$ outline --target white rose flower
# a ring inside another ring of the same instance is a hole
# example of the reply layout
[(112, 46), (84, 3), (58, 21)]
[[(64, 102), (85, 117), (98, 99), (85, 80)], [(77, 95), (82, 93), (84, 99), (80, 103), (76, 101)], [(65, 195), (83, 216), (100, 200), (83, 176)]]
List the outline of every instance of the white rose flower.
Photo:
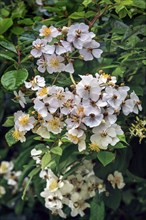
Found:
[(41, 87), (45, 87), (45, 81), (44, 77), (42, 77), (38, 75), (34, 77), (33, 80), (29, 81), (31, 82), (26, 82), (25, 80), (24, 84), (25, 82), (25, 87), (31, 89), (35, 91), (40, 89)]
[(114, 189), (115, 189), (116, 185), (118, 189), (122, 189), (125, 185), (123, 177), (121, 172), (115, 171), (114, 174), (109, 174), (107, 178), (107, 179), (111, 184)]
[(36, 58), (41, 57), (44, 52), (44, 49), (47, 43), (46, 40), (42, 39), (38, 39), (34, 41), (33, 42), (33, 46), (34, 48), (30, 51), (32, 52), (30, 52), (32, 56)]
[(34, 117), (32, 115), (30, 118), (30, 115), (25, 113), (21, 111), (18, 111), (14, 113), (15, 128), (19, 130), (20, 132), (27, 131), (31, 130), (34, 126), (34, 124), (36, 121)]
[(56, 28), (53, 26), (48, 27), (45, 25), (44, 24), (40, 30), (39, 29), (40, 34), (38, 34), (42, 37), (46, 37), (44, 38), (49, 42), (51, 42), (53, 38), (55, 38), (60, 35), (61, 35), (61, 32), (58, 31), (57, 28)]
[(91, 60), (95, 59), (94, 58), (94, 57), (96, 58), (100, 58), (102, 53), (104, 52), (100, 49), (96, 49), (101, 45), (99, 43), (94, 40), (90, 41), (92, 42), (88, 42), (83, 45), (83, 49), (79, 50), (80, 55), (82, 55), (84, 60), (86, 61)]

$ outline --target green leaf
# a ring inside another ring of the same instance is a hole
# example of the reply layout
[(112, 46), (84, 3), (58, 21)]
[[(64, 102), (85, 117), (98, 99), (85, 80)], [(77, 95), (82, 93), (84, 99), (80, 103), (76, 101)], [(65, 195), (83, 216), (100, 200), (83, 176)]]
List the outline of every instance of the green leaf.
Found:
[(58, 146), (57, 147), (53, 147), (50, 151), (55, 154), (61, 156), (63, 151), (62, 152), (62, 148)]
[(22, 20), (18, 20), (18, 24), (30, 25), (34, 25), (32, 24), (34, 23), (32, 19), (28, 18), (26, 18)]
[(121, 142), (123, 142), (128, 145), (128, 144), (126, 140), (125, 135), (119, 135), (117, 136)]
[(104, 166), (105, 166), (112, 162), (115, 158), (115, 154), (110, 152), (104, 151), (100, 151), (97, 155), (97, 156), (99, 160), (103, 165)]
[(140, 0), (136, 1), (138, 0), (133, 0), (133, 5), (139, 8), (144, 9), (146, 8), (146, 4), (145, 0)]
[(145, 66), (146, 64), (146, 60), (143, 60), (142, 62)]
[(11, 18), (6, 18), (4, 19), (0, 18), (0, 35), (6, 32), (13, 24), (13, 22)]
[(21, 201), (21, 197), (17, 202), (15, 206), (15, 212), (18, 216), (19, 215), (22, 213), (24, 205), (24, 201), (22, 199)]
[(25, 16), (26, 12), (26, 7), (24, 2), (23, 1), (19, 1), (19, 3), (12, 13), (12, 19), (19, 18), (23, 18)]
[(96, 196), (95, 196), (92, 201), (91, 203), (90, 216), (90, 220), (104, 220), (105, 214), (105, 209), (104, 202), (102, 201), (98, 198), (99, 196), (100, 195)]
[(93, 1), (91, 0), (84, 0), (82, 4), (86, 7)]
[(144, 91), (142, 87), (141, 86), (137, 86), (131, 85), (130, 89), (132, 90), (130, 91), (135, 91), (135, 93), (139, 96), (143, 96)]
[(132, 5), (133, 4), (133, 0), (115, 0), (115, 2), (121, 5), (125, 5), (123, 6), (128, 5)]
[(18, 27), (13, 27), (11, 31), (13, 33), (16, 35), (20, 35), (25, 32), (24, 28)]
[(118, 189), (111, 189), (109, 192), (109, 196), (104, 196), (104, 202), (106, 206), (114, 210), (115, 210), (119, 207), (121, 200), (122, 196), (122, 192)]
[(94, 17), (96, 13), (92, 11), (88, 11), (85, 15), (85, 19), (86, 18)]
[(0, 41), (0, 45), (8, 50), (13, 51), (11, 52), (17, 53), (16, 49), (14, 45), (8, 41)]
[(2, 126), (6, 127), (10, 127), (14, 125), (14, 116), (11, 116), (7, 117), (7, 118), (3, 125)]
[(7, 132), (5, 136), (7, 142), (9, 147), (10, 147), (19, 141), (15, 139), (12, 134), (14, 130), (14, 128), (13, 128)]
[(27, 79), (28, 75), (28, 71), (25, 69), (18, 69), (20, 70), (15, 70), (6, 72), (2, 77), (1, 80), (1, 82), (4, 88), (8, 90), (12, 90), (11, 91), (16, 89)]
[(117, 77), (118, 76), (123, 77), (124, 71), (124, 69), (123, 68), (119, 66), (120, 67), (118, 67), (113, 71), (112, 75)]
[(13, 58), (8, 55), (4, 54), (5, 53), (0, 53), (0, 58), (3, 58), (5, 61), (5, 59), (10, 60), (14, 62), (16, 62)]
[(0, 123), (3, 118), (4, 113), (5, 109), (4, 103), (5, 101), (3, 100), (5, 100), (3, 91), (1, 89), (0, 92), (0, 104), (1, 108), (0, 115)]
[(119, 142), (117, 144), (113, 146), (111, 145), (108, 147), (111, 149), (119, 149), (126, 148), (126, 147), (123, 143)]
[(0, 13), (2, 16), (3, 17), (8, 17), (10, 13), (9, 11), (4, 8), (3, 7), (0, 11)]
[(75, 12), (73, 13), (68, 17), (75, 20), (80, 19), (85, 17), (85, 11), (80, 11), (82, 12)]
[(47, 166), (51, 160), (51, 155), (49, 151), (47, 153), (46, 152), (42, 158), (41, 163), (41, 167), (43, 170), (46, 166), (47, 168)]
[(23, 192), (22, 199), (23, 200), (24, 200), (27, 190), (30, 184), (33, 177), (40, 171), (40, 167), (37, 167), (31, 171), (28, 176), (29, 178), (29, 180), (28, 180)]

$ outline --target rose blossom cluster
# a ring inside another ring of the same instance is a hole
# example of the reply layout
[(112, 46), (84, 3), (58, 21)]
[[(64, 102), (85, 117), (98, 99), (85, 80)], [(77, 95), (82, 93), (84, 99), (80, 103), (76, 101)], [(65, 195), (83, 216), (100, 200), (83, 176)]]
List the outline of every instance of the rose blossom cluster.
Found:
[(42, 27), (39, 31), (39, 36), (41, 37), (34, 41), (33, 42), (33, 48), (31, 51), (31, 55), (36, 58), (40, 58), (37, 61), (38, 71), (42, 73), (46, 71), (51, 74), (56, 72), (60, 72), (65, 71), (65, 72), (74, 73), (74, 59), (78, 56), (77, 58), (81, 57), (84, 61), (93, 60), (95, 56), (95, 58), (100, 58), (103, 51), (99, 48), (100, 44), (94, 40), (95, 34), (89, 31), (89, 26), (83, 23), (77, 23), (67, 27), (63, 27), (62, 29), (58, 29), (53, 26), (48, 27), (44, 25)]
[[(14, 170), (14, 166), (13, 162), (6, 161), (2, 161), (0, 164), (0, 176), (2, 175), (7, 182), (8, 186), (12, 189), (12, 193), (16, 193), (16, 191), (21, 190), (18, 187), (18, 182), (20, 177), (22, 173), (22, 171), (16, 171)], [(4, 195), (6, 193), (5, 188), (2, 190), (3, 185), (2, 187), (1, 185), (1, 189)], [(25, 185), (27, 181), (27, 178), (25, 178), (23, 184)]]
[[(76, 215), (84, 216), (85, 209), (90, 207), (88, 200), (95, 196), (97, 192), (98, 193), (108, 192), (104, 183), (102, 179), (98, 178), (95, 174), (93, 170), (94, 165), (93, 161), (85, 160), (81, 162), (79, 167), (77, 167), (73, 174), (67, 175), (68, 170), (70, 172), (73, 166), (78, 164), (72, 165), (68, 167), (64, 173), (64, 176), (59, 176), (55, 175), (53, 171), (50, 168), (46, 167), (40, 171), (40, 177), (44, 180), (46, 185), (44, 189), (41, 193), (41, 195), (45, 200), (45, 207), (52, 211), (52, 214), (57, 214), (63, 218), (67, 217), (64, 211), (64, 209), (67, 205), (70, 209), (70, 215), (73, 217), (78, 216)], [(122, 189), (125, 185), (123, 177), (121, 172), (115, 171), (114, 174), (109, 174), (106, 179), (112, 184), (110, 185), (114, 188)], [(41, 165), (41, 161), (43, 156), (43, 152), (39, 149), (34, 148), (31, 152), (31, 156), (35, 161), (37, 166)]]
[(30, 89), (37, 95), (33, 100), (34, 107), (33, 116), (22, 111), (18, 111), (14, 114), (15, 130), (13, 133), (13, 137), (22, 142), (25, 141), (25, 134), (30, 130), (44, 138), (50, 139), (50, 133), (56, 135), (66, 130), (66, 138), (75, 144), (78, 144), (78, 150), (81, 151), (85, 150), (87, 141), (86, 138), (87, 132), (90, 139), (90, 143), (89, 145), (91, 150), (99, 151), (101, 149), (106, 150), (110, 144), (113, 146), (120, 141), (118, 136), (123, 134), (121, 127), (116, 122), (121, 111), (126, 116), (132, 112), (138, 114), (138, 111), (142, 109), (140, 101), (135, 92), (129, 93), (130, 87), (122, 85), (120, 86), (116, 84), (116, 77), (105, 74), (97, 74), (94, 76), (90, 75), (81, 76), (81, 81), (77, 83), (72, 92), (67, 88), (56, 86), (47, 86), (43, 77), (35, 76), (33, 80), (29, 82), (25, 82), (26, 89)]
[[(67, 206), (69, 207), (71, 212), (70, 213), (72, 217), (74, 217), (78, 215), (83, 216), (85, 215), (84, 211), (85, 209), (90, 207), (90, 204), (88, 202), (89, 199), (95, 196), (96, 192), (100, 193), (105, 191), (105, 187), (102, 180), (99, 178), (95, 176), (93, 169), (94, 164), (90, 161), (85, 160), (84, 162), (80, 164), (80, 165), (73, 174), (69, 175), (65, 178), (62, 177), (64, 176), (59, 176), (55, 175), (53, 171), (49, 168), (46, 167), (45, 169), (40, 172), (40, 177), (45, 180), (46, 185), (43, 191), (41, 192), (41, 196), (44, 197), (45, 201), (45, 206), (52, 211), (52, 214), (56, 214), (62, 217), (62, 218), (66, 218), (66, 215), (63, 209), (66, 205)], [(69, 166), (67, 170), (68, 170), (72, 169)], [(40, 155), (37, 156), (40, 158)], [(36, 151), (34, 148), (35, 152), (36, 154)], [(36, 156), (35, 154), (35, 158), (36, 160)]]

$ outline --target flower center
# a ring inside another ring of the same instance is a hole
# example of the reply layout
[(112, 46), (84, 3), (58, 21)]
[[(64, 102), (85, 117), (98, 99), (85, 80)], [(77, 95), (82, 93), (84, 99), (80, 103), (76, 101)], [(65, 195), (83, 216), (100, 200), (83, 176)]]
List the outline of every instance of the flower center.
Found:
[(51, 29), (46, 27), (44, 29), (43, 27), (42, 35), (45, 37), (49, 36), (51, 33)]
[(29, 120), (29, 115), (23, 115), (25, 116), (21, 116), (19, 119), (19, 121), (20, 125), (24, 126), (28, 124)]
[(78, 137), (71, 134), (68, 135), (70, 140), (74, 143), (78, 143), (79, 142), (79, 138)]
[(50, 61), (51, 66), (55, 68), (59, 67), (59, 60), (56, 58), (52, 58)]
[(17, 130), (15, 130), (12, 134), (12, 136), (15, 138), (13, 139), (19, 140), (21, 137), (21, 132)]
[(79, 108), (78, 106), (77, 113), (79, 115), (84, 114), (84, 108), (85, 107), (81, 106)]
[(54, 178), (49, 186), (49, 190), (51, 191), (55, 190), (58, 186), (58, 184), (56, 180)]
[(64, 98), (64, 94), (62, 92), (58, 92), (56, 95), (56, 96), (58, 100), (62, 100)]
[(51, 126), (52, 130), (54, 130), (58, 128), (59, 126), (60, 128), (60, 120), (58, 118), (54, 118), (47, 123)]
[(99, 152), (100, 150), (99, 146), (95, 143), (91, 143), (89, 146), (89, 148), (93, 151)]
[(35, 47), (37, 49), (41, 49), (42, 45), (40, 44), (36, 44)]
[(38, 96), (42, 96), (47, 95), (48, 91), (49, 90), (45, 87), (39, 90), (41, 91), (38, 92)]
[(112, 77), (108, 74), (104, 73), (102, 75), (105, 79), (109, 79), (107, 78)]
[(4, 163), (2, 163), (0, 167), (1, 171), (1, 173), (7, 173), (8, 169), (8, 165)]

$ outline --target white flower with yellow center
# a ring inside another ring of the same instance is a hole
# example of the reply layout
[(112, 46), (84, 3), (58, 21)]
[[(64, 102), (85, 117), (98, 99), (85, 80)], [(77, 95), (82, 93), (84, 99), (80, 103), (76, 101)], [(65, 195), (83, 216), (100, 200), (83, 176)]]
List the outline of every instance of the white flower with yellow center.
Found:
[(32, 52), (30, 52), (32, 56), (36, 58), (41, 57), (44, 51), (44, 48), (47, 42), (45, 41), (47, 40), (42, 39), (38, 39), (34, 41), (33, 42), (33, 46), (34, 48), (30, 51)]
[(96, 79), (91, 75), (86, 75), (88, 76), (79, 76), (83, 79), (77, 84), (76, 89), (76, 91), (79, 96), (84, 99), (88, 99), (89, 98), (93, 100), (93, 101), (97, 101), (98, 100), (101, 93), (101, 89)]
[(48, 27), (45, 25), (44, 24), (40, 30), (39, 29), (40, 34), (38, 34), (42, 37), (46, 37), (44, 38), (49, 42), (51, 42), (53, 38), (55, 38), (60, 35), (61, 35), (61, 32), (58, 31), (57, 28), (56, 28), (53, 26)]
[(62, 56), (57, 56), (54, 54), (50, 56), (48, 54), (47, 59), (47, 69), (48, 73), (52, 74), (54, 72), (61, 72), (65, 70), (65, 64), (63, 63), (64, 59)]
[(39, 72), (44, 73), (46, 71), (47, 67), (47, 63), (46, 59), (47, 55), (44, 55), (44, 56), (37, 60), (38, 70)]
[(37, 131), (36, 129), (34, 133), (35, 133), (39, 135), (43, 138), (48, 139), (50, 138), (50, 133), (47, 129), (47, 128), (42, 125), (38, 128), (37, 127)]
[(89, 26), (88, 26), (83, 23), (78, 23), (71, 25), (69, 28), (67, 35), (67, 41), (71, 43), (72, 42), (75, 48), (80, 49), (82, 49), (84, 43), (90, 42), (95, 35), (93, 32), (89, 32)]
[(30, 118), (30, 115), (25, 113), (21, 111), (17, 111), (18, 112), (14, 113), (15, 129), (17, 129), (21, 132), (22, 131), (27, 131), (31, 130), (34, 126), (34, 124), (36, 121), (34, 117), (32, 115)]
[(104, 52), (100, 49), (97, 48), (101, 45), (99, 43), (94, 40), (90, 41), (92, 42), (88, 42), (83, 45), (83, 49), (79, 50), (80, 55), (82, 55), (84, 60), (86, 61), (91, 60), (95, 59), (94, 58), (94, 57), (96, 58), (100, 58), (102, 53)]
[(15, 100), (18, 101), (22, 108), (24, 108), (26, 103), (26, 98), (25, 100), (24, 94), (20, 89), (17, 94), (16, 90), (15, 92), (14, 90)]
[(26, 137), (25, 136), (26, 132), (24, 131), (20, 131), (16, 128), (12, 133), (12, 137), (13, 136), (15, 140), (22, 142), (25, 142), (26, 141)]
[(47, 121), (44, 123), (44, 125), (47, 129), (48, 131), (53, 133), (56, 134), (60, 133), (62, 130), (64, 124), (59, 117), (52, 116), (50, 113), (46, 118), (45, 120)]
[(14, 166), (12, 162), (4, 161), (2, 161), (0, 165), (0, 174), (5, 174), (9, 172), (13, 169)]
[(94, 133), (90, 138), (92, 145), (93, 145), (97, 146), (96, 145), (100, 148), (98, 149), (107, 149), (109, 144), (113, 143), (112, 142), (112, 138), (115, 137), (116, 137), (116, 131), (112, 128), (108, 126), (106, 125), (108, 124), (102, 124), (97, 127), (93, 128), (93, 131)]
[(116, 77), (114, 76), (112, 76), (103, 72), (104, 73), (100, 74), (96, 73), (95, 75), (98, 80), (98, 82), (101, 86), (105, 86), (106, 83), (113, 84), (114, 85), (117, 81)]
[(107, 179), (111, 184), (114, 189), (115, 189), (116, 185), (118, 189), (122, 189), (125, 185), (123, 177), (121, 172), (115, 171), (114, 174), (109, 174), (107, 178)]
[(54, 176), (56, 177), (52, 177), (48, 179), (47, 178), (47, 183), (46, 187), (50, 192), (54, 192), (61, 188), (62, 186), (63, 188), (64, 183), (57, 178), (59, 177)]
[(38, 75), (37, 75), (33, 78), (34, 79), (29, 82), (25, 82), (27, 81), (23, 82), (25, 83), (25, 87), (29, 89), (31, 89), (35, 91), (43, 87), (45, 87), (45, 81), (44, 77), (42, 77)]
[(36, 93), (38, 99), (42, 99), (46, 98), (49, 93), (49, 87), (42, 87), (44, 88), (39, 88), (37, 92)]
[(66, 134), (67, 138), (72, 142), (75, 144), (78, 144), (78, 148), (79, 152), (80, 152), (86, 149), (86, 144), (85, 139), (86, 141), (86, 136), (84, 132), (84, 131), (79, 128), (78, 129), (74, 128), (70, 129)]
[(51, 95), (49, 99), (49, 103), (51, 107), (53, 105), (55, 104), (56, 105), (56, 109), (60, 107), (62, 107), (62, 106), (65, 101), (65, 94), (64, 89), (63, 87), (53, 86), (51, 87), (50, 88), (50, 95)]

